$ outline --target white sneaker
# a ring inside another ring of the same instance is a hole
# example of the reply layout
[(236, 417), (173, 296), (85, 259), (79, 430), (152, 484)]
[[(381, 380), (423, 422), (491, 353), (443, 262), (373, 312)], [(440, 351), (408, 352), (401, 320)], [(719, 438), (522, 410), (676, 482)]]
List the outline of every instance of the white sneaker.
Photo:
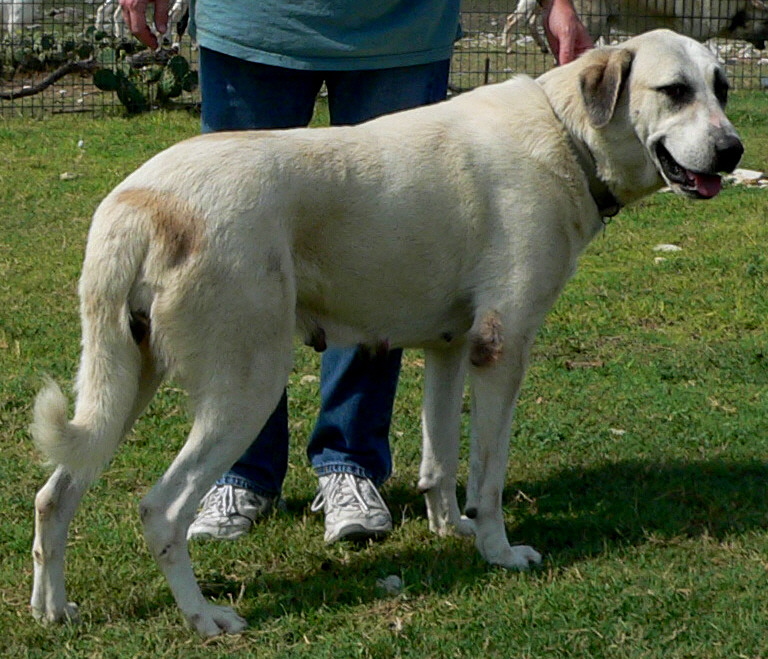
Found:
[(370, 539), (380, 539), (392, 531), (392, 517), (384, 501), (374, 485), (369, 479), (346, 473), (334, 473), (319, 477), (319, 491), (311, 506), (313, 513), (323, 508), (325, 515), (325, 543), (330, 544), (340, 540), (364, 541)]
[(200, 509), (195, 519), (188, 529), (187, 538), (234, 540), (248, 533), (257, 519), (266, 516), (275, 506), (278, 498), (261, 495), (247, 489), (231, 485), (219, 485), (215, 484), (202, 499)]

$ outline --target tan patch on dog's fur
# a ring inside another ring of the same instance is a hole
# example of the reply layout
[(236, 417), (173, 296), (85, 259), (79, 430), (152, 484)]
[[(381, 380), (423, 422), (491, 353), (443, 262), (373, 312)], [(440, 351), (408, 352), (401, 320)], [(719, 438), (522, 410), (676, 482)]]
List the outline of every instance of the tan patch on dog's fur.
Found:
[(115, 201), (144, 211), (149, 215), (152, 225), (154, 237), (161, 245), (171, 267), (178, 266), (199, 250), (202, 242), (202, 231), (203, 219), (185, 201), (171, 194), (160, 194), (156, 191), (148, 188), (132, 188), (119, 192)]
[(477, 328), (473, 329), (470, 334), (471, 345), (470, 352), (470, 362), (477, 367), (489, 366), (498, 360), (503, 350), (503, 342), (501, 318), (497, 311), (489, 311), (482, 318)]

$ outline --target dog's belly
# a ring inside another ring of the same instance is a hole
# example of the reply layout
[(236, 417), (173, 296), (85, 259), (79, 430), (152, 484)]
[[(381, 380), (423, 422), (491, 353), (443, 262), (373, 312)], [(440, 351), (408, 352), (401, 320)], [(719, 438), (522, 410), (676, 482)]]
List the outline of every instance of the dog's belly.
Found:
[(449, 346), (462, 340), (471, 327), (473, 321), (469, 300), (458, 299), (442, 304), (431, 304), (423, 300), (417, 305), (406, 299), (373, 301), (369, 298), (359, 305), (351, 306), (342, 304), (321, 309), (301, 305), (297, 306), (297, 330), (306, 344), (321, 350), (328, 346), (345, 346), (364, 345), (377, 350), (391, 348)]

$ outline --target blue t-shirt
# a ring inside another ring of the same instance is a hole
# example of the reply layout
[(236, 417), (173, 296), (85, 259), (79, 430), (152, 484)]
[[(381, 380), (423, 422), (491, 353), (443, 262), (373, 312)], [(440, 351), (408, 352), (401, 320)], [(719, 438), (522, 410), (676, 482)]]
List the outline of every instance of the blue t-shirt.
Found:
[(460, 0), (192, 0), (190, 33), (202, 47), (249, 61), (288, 68), (311, 70), (353, 70), (409, 66), (449, 59), (458, 33)]

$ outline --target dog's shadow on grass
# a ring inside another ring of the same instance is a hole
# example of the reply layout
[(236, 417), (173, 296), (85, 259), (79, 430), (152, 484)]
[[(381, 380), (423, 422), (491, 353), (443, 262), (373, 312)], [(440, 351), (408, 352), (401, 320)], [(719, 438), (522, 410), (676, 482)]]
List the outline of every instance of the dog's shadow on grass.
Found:
[[(619, 547), (638, 546), (650, 541), (705, 536), (721, 539), (768, 527), (768, 464), (756, 461), (649, 462), (640, 460), (606, 464), (596, 467), (563, 469), (540, 481), (510, 482), (504, 497), (510, 541), (527, 544), (542, 550), (547, 565), (560, 568)], [(388, 598), (377, 580), (392, 573), (401, 578), (409, 594), (446, 593), (477, 583), (490, 568), (479, 556), (470, 539), (435, 538), (421, 522), (424, 535), (421, 543), (409, 529), (400, 540), (397, 534), (374, 549), (344, 553), (342, 559), (331, 553), (299, 576), (265, 572), (244, 582), (208, 582), (208, 594), (254, 599), (266, 592), (274, 594), (267, 606), (255, 606), (248, 615), (253, 623), (291, 612), (304, 612), (320, 607), (346, 606)], [(404, 528), (425, 514), (423, 498), (413, 489), (397, 484), (386, 489), (387, 499), (394, 514), (396, 527), (404, 519)]]
[(505, 501), (511, 501), (515, 522), (510, 529), (512, 539), (543, 548), (552, 562), (563, 565), (599, 554), (612, 547), (643, 544), (651, 538), (668, 539), (705, 536), (720, 539), (754, 530), (768, 529), (768, 464), (761, 461), (732, 461), (728, 460), (651, 462), (638, 460), (609, 463), (596, 467), (564, 469), (541, 481), (515, 483), (505, 490)]

